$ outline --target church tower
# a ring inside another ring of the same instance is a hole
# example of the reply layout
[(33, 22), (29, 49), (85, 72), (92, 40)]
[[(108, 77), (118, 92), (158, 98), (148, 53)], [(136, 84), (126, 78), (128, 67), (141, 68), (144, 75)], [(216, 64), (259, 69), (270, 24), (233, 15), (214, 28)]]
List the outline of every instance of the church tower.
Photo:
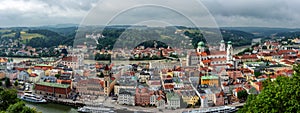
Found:
[(219, 52), (220, 51), (225, 51), (226, 47), (225, 46), (225, 41), (223, 39), (220, 44)]
[(226, 54), (227, 52), (227, 61), (228, 63), (232, 63), (233, 58), (232, 54), (233, 56), (233, 51), (232, 42), (230, 41), (228, 41), (227, 50)]
[(104, 94), (107, 96), (109, 96), (110, 92), (110, 70), (107, 64), (106, 66), (103, 73), (104, 75)]
[(198, 45), (197, 48), (197, 52), (204, 52), (205, 50), (205, 45), (203, 41), (201, 41), (196, 45)]

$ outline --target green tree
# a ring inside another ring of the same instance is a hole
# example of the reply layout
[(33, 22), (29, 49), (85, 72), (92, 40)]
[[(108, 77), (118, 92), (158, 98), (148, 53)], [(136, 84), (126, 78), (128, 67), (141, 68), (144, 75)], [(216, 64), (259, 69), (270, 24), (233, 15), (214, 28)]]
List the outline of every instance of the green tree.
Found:
[(6, 89), (0, 88), (0, 106), (1, 104), (0, 109), (0, 111), (5, 111), (9, 106), (10, 105), (18, 102), (19, 100), (17, 97), (17, 91), (12, 89)]
[(18, 86), (19, 84), (17, 79), (14, 83), (14, 86)]
[(245, 101), (243, 100), (247, 99), (248, 94), (246, 90), (241, 90), (243, 91), (239, 91), (237, 94), (238, 99), (240, 99), (241, 101)]
[(101, 73), (97, 75), (98, 77), (103, 78), (104, 78), (104, 75), (102, 71)]
[(255, 71), (254, 73), (255, 77), (257, 77), (261, 75), (261, 72), (259, 71)]
[(8, 112), (6, 113), (37, 113), (37, 111), (35, 109), (27, 107), (23, 101), (19, 101), (21, 102), (18, 102), (14, 104), (10, 105), (6, 111)]
[(1, 79), (0, 82), (0, 86), (4, 85), (3, 84)]
[(55, 76), (57, 79), (62, 75), (59, 74), (55, 74)]
[(6, 87), (12, 86), (11, 85), (11, 83), (9, 78), (7, 78), (6, 77), (5, 82)]
[(293, 67), (295, 72), (292, 77), (288, 77), (282, 76), (278, 77), (275, 81), (268, 81), (261, 92), (261, 93), (256, 96), (254, 95), (249, 95), (246, 103), (243, 108), (239, 109), (239, 111), (237, 112), (244, 113), (262, 113), (260, 112), (268, 113), (273, 112), (271, 113), (293, 112), (291, 113), (299, 112), (300, 110), (300, 100), (299, 102), (300, 96), (300, 65), (297, 65)]

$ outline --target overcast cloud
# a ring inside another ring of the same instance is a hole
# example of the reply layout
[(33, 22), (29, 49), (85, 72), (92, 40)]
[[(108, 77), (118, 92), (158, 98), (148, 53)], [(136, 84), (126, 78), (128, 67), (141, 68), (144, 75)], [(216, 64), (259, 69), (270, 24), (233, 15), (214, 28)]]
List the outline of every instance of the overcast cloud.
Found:
[[(300, 27), (300, 0), (227, 0), (200, 0), (207, 8), (215, 19), (216, 23), (220, 26), (232, 27), (233, 26), (246, 26), (269, 27)], [(69, 23), (80, 24), (85, 17), (92, 16), (88, 14), (93, 7), (98, 6), (103, 2), (100, 2), (97, 6), (98, 0), (0, 0), (0, 27), (13, 26), (37, 26)], [(101, 12), (107, 12), (94, 16), (100, 21), (112, 12), (119, 11), (118, 6), (132, 3), (125, 0), (117, 0), (120, 2), (112, 2), (103, 7)], [(182, 8), (183, 12), (195, 21), (200, 21), (207, 22), (200, 18), (208, 15), (201, 15), (193, 14), (193, 10), (189, 10), (194, 4), (177, 3), (175, 7)], [(128, 13), (128, 15), (134, 15), (143, 18), (150, 18), (157, 15), (161, 15), (161, 13), (151, 12), (145, 14), (145, 9), (135, 13)], [(117, 23), (131, 23), (132, 19), (119, 19)], [(177, 15), (169, 13), (170, 17)], [(126, 18), (130, 18), (130, 16), (123, 16)], [(180, 0), (186, 3), (187, 0)], [(178, 21), (179, 18), (173, 21)], [(169, 2), (171, 0), (165, 0)], [(142, 0), (135, 0), (138, 1)]]

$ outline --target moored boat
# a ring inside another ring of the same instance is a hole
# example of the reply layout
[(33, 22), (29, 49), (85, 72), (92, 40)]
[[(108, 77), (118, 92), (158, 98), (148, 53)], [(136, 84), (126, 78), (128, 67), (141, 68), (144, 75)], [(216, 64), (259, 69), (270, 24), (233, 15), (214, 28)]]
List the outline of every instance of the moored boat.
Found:
[(86, 105), (88, 106), (79, 107), (77, 111), (83, 113), (114, 113), (114, 111), (110, 108), (106, 108), (101, 104), (99, 105)]
[(33, 94), (28, 94), (26, 93), (20, 97), (20, 99), (28, 102), (37, 103), (47, 103), (47, 101), (41, 97)]

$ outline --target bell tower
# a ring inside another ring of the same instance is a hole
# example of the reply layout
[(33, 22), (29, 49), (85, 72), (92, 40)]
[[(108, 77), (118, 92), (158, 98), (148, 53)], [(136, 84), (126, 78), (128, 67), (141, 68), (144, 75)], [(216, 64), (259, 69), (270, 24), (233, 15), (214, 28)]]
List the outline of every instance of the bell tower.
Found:
[(104, 94), (107, 96), (109, 96), (110, 92), (110, 70), (108, 66), (109, 65), (106, 65), (103, 73), (104, 75)]
[(231, 41), (228, 41), (227, 50), (226, 54), (227, 52), (227, 61), (228, 63), (232, 63), (233, 59), (233, 55), (232, 57), (233, 53), (232, 41), (231, 43)]
[(203, 52), (205, 51), (205, 45), (203, 41), (200, 41), (197, 45), (197, 52), (200, 52), (198, 53)]
[(225, 51), (226, 49), (224, 40), (222, 40), (220, 44), (219, 52), (220, 51)]

